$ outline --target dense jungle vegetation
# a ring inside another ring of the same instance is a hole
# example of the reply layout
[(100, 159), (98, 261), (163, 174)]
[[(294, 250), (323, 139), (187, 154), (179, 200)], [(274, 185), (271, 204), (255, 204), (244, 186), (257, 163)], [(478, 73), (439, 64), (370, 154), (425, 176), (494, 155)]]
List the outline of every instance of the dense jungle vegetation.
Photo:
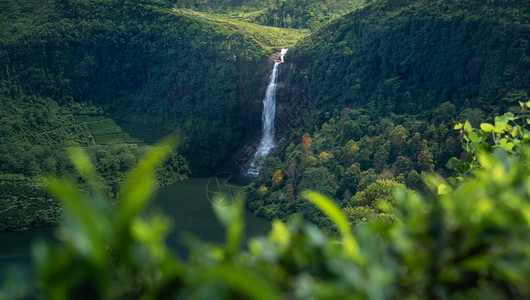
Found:
[[(73, 297), (127, 299), (135, 298), (252, 299), (375, 299), (400, 298), (457, 299), (524, 299), (530, 296), (528, 250), (530, 243), (529, 155), (530, 133), (526, 127), (528, 120), (509, 113), (495, 119), (495, 124), (482, 123), (479, 129), (473, 129), (469, 123), (455, 125), (462, 132), (469, 155), (463, 162), (455, 158), (454, 165), (460, 176), (448, 182), (433, 174), (423, 177), (430, 193), (415, 193), (400, 186), (383, 198), (372, 192), (355, 199), (356, 206), (343, 212), (333, 201), (316, 192), (305, 192), (303, 197), (327, 216), (341, 235), (327, 235), (318, 227), (299, 218), (292, 218), (286, 223), (276, 219), (269, 235), (250, 240), (247, 251), (242, 251), (241, 243), (243, 199), (230, 206), (213, 205), (217, 216), (226, 229), (226, 243), (218, 245), (187, 239), (191, 252), (188, 260), (174, 256), (164, 244), (171, 222), (166, 216), (141, 213), (149, 205), (151, 185), (155, 183), (156, 166), (171, 152), (174, 142), (170, 140), (152, 149), (129, 175), (119, 193), (119, 205), (110, 205), (103, 195), (97, 174), (83, 150), (72, 153), (74, 166), (92, 188), (89, 200), (69, 181), (53, 178), (46, 179), (47, 187), (64, 205), (68, 216), (60, 229), (60, 242), (53, 244), (40, 243), (33, 249), (39, 278), (33, 282), (21, 281), (14, 277), (5, 282), (0, 297), (23, 298), (34, 295), (57, 299), (67, 299)], [(379, 217), (353, 231), (348, 216), (362, 207), (381, 211)], [(489, 144), (484, 141), (492, 134), (496, 137), (497, 143)], [(530, 107), (528, 102), (520, 104), (524, 112)], [(391, 223), (380, 216), (394, 216)]]
[[(261, 216), (285, 219), (292, 213), (302, 212), (312, 221), (323, 225), (328, 222), (301, 197), (305, 189), (317, 190), (345, 205), (370, 190), (391, 191), (393, 186), (403, 184), (413, 190), (422, 190), (421, 173), (436, 172), (446, 177), (452, 175), (446, 164), (450, 158), (464, 155), (458, 132), (453, 130), (453, 124), (468, 120), (475, 127), (508, 110), (521, 114), (518, 101), (527, 102), (530, 89), (530, 19), (527, 1), (379, 1), (351, 13), (304, 39), (288, 52), (282, 69), (284, 86), (279, 92), (280, 109), (277, 118), (286, 129), (274, 154), (265, 159), (263, 175), (249, 187), (249, 207)], [(296, 111), (304, 109), (306, 113), (301, 115)]]
[(34, 227), (56, 222), (58, 214), (56, 205), (40, 186), (38, 177), (45, 174), (75, 174), (65, 154), (66, 147), (83, 146), (96, 158), (96, 166), (105, 176), (105, 183), (111, 190), (121, 178), (121, 173), (136, 163), (139, 154), (143, 153), (149, 144), (178, 129), (181, 139), (180, 152), (187, 160), (177, 154), (161, 183), (168, 183), (186, 177), (191, 171), (196, 175), (212, 172), (246, 139), (255, 133), (256, 128), (247, 124), (255, 116), (247, 109), (242, 109), (248, 101), (257, 98), (261, 81), (259, 73), (268, 54), (264, 49), (275, 36), (283, 36), (283, 31), (274, 32), (261, 39), (239, 30), (171, 9), (171, 5), (164, 1), (37, 1), (2, 1), (0, 11), (0, 125), (0, 161), (1, 191), (0, 230)]
[[(0, 0), (0, 230), (17, 230), (60, 223), (57, 243), (34, 245), (35, 280), (7, 279), (0, 283), (0, 299), (32, 297), (106, 299), (166, 298), (223, 299), (241, 298), (260, 299), (360, 299), (419, 298), (438, 299), (530, 299), (530, 168), (530, 137), (528, 113), (530, 106), (530, 4), (525, 0), (365, 0), (203, 1), (185, 0)], [(147, 211), (153, 189), (190, 176), (203, 176), (224, 167), (232, 154), (259, 135), (260, 104), (271, 66), (270, 55), (286, 45), (290, 48), (280, 69), (276, 123), (279, 144), (268, 157), (259, 159), (260, 174), (246, 187), (235, 205), (214, 205), (213, 209), (226, 229), (226, 243), (219, 246), (188, 237), (189, 258), (178, 257), (164, 244), (172, 223), (168, 217)], [(242, 245), (242, 209), (273, 220), (271, 233)]]

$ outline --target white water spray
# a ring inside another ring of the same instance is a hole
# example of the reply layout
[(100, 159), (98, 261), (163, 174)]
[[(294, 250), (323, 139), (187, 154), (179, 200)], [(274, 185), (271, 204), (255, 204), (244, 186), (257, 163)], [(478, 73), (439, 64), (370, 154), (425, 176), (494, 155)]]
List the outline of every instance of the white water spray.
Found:
[[(266, 157), (272, 148), (276, 146), (275, 141), (275, 132), (274, 121), (276, 109), (276, 93), (277, 87), (278, 65), (284, 62), (283, 55), (289, 50), (285, 48), (280, 50), (280, 61), (275, 63), (271, 75), (270, 75), (265, 97), (263, 100), (262, 124), (262, 135), (260, 144), (255, 154), (254, 159), (260, 157)], [(247, 174), (255, 175), (259, 175), (259, 166), (252, 162)]]
[(280, 51), (280, 56), (281, 62), (284, 62), (284, 58), (283, 58), (288, 49), (286, 48), (282, 48)]

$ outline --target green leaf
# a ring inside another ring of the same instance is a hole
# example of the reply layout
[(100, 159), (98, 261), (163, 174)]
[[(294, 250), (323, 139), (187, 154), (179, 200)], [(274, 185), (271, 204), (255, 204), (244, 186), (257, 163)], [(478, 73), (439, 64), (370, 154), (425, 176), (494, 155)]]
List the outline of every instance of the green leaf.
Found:
[(103, 186), (103, 181), (96, 171), (89, 157), (83, 149), (79, 147), (74, 147), (67, 149), (71, 160), (75, 167), (78, 171), (83, 179), (85, 179), (92, 189), (93, 192), (99, 193)]
[[(509, 122), (509, 118), (505, 115), (501, 116), (499, 116), (495, 117), (495, 123), (499, 123), (507, 124)], [(497, 128), (497, 124), (495, 125)]]
[(131, 229), (133, 237), (137, 240), (144, 244), (150, 251), (154, 257), (161, 261), (166, 256), (167, 252), (164, 242), (169, 232), (170, 226), (170, 222), (167, 218), (157, 217), (148, 222), (144, 221), (139, 218), (135, 219), (131, 225)]
[(276, 243), (278, 248), (281, 250), (288, 248), (291, 239), (289, 231), (287, 227), (282, 221), (278, 220), (274, 220), (272, 224), (272, 229), (269, 235), (270, 240)]
[(479, 142), (479, 138), (477, 134), (473, 131), (470, 131), (467, 133), (471, 142), (475, 142), (477, 143)]
[(472, 142), (470, 143), (469, 144), (469, 152), (475, 152), (478, 148), (480, 144), (477, 142)]
[(73, 184), (67, 181), (51, 178), (53, 179), (45, 179), (45, 184), (50, 191), (64, 206), (65, 210), (71, 214), (71, 222), (75, 223), (81, 232), (69, 237), (76, 241), (74, 245), (82, 255), (89, 257), (98, 265), (105, 264), (105, 252), (104, 248), (106, 235), (106, 231), (110, 226), (106, 221), (102, 212), (98, 212), (94, 206), (84, 200), (84, 196), (79, 191)]
[(459, 123), (454, 126), (454, 130), (458, 130), (462, 128), (463, 126), (463, 124), (461, 123)]
[(495, 130), (495, 128), (492, 124), (486, 123), (482, 123), (480, 126), (480, 128), (484, 131), (491, 132)]
[(448, 185), (444, 184), (440, 184), (438, 187), (437, 192), (438, 195), (442, 195), (450, 193), (452, 190)]
[(454, 157), (453, 157), (447, 162), (446, 167), (449, 169), (456, 170), (462, 166), (463, 164), (463, 162), (458, 159)]
[(303, 192), (303, 197), (305, 198), (315, 205), (326, 215), (330, 218), (342, 234), (343, 250), (346, 254), (350, 256), (358, 262), (362, 261), (358, 244), (351, 232), (351, 228), (348, 222), (341, 209), (333, 202), (326, 197), (318, 193), (310, 191)]
[(470, 122), (466, 120), (465, 124), (464, 125), (464, 131), (468, 132), (472, 130), (473, 129), (470, 123), (468, 123)]
[(276, 286), (265, 278), (259, 275), (255, 272), (240, 268), (237, 268), (231, 265), (222, 265), (208, 268), (201, 271), (195, 269), (194, 271), (199, 273), (199, 281), (202, 285), (206, 281), (218, 282), (220, 281), (225, 283), (232, 289), (237, 291), (244, 296), (243, 299), (261, 299), (265, 300), (274, 299), (284, 299)]
[(75, 167), (84, 179), (91, 179), (96, 176), (96, 172), (88, 156), (82, 148), (77, 147), (73, 148), (69, 148), (68, 151), (71, 160)]
[[(239, 251), (241, 239), (244, 227), (244, 222), (242, 214), (244, 206), (244, 200), (238, 194), (238, 198), (233, 205), (227, 206), (218, 205), (212, 204), (214, 212), (219, 220), (226, 228), (226, 250), (228, 255), (235, 254)], [(215, 203), (219, 203), (217, 200)]]
[(138, 164), (129, 174), (129, 176), (122, 188), (118, 199), (120, 206), (116, 218), (116, 222), (123, 225), (128, 223), (133, 217), (137, 215), (148, 202), (152, 195), (152, 189), (155, 182), (155, 173), (156, 169), (166, 158), (169, 154), (176, 146), (177, 142), (175, 137), (171, 136), (163, 140), (160, 144), (151, 148)]
[(508, 142), (506, 138), (504, 138), (500, 140), (500, 142), (499, 146), (505, 150), (507, 151), (511, 151), (513, 149), (514, 145), (512, 142)]
[(501, 134), (505, 132), (506, 128), (508, 127), (505, 123), (496, 121), (495, 124), (495, 133)]

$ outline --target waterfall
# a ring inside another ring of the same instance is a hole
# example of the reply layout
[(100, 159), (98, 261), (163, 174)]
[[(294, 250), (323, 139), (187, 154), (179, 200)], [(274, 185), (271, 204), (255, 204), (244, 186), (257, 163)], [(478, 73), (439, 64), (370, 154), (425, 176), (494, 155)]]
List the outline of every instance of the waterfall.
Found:
[[(288, 49), (285, 48), (280, 50), (280, 62), (276, 61), (269, 78), (269, 82), (267, 87), (265, 96), (263, 100), (262, 125), (262, 137), (258, 148), (254, 156), (254, 159), (267, 156), (272, 148), (275, 147), (275, 130), (274, 121), (276, 109), (276, 94), (277, 86), (278, 66), (284, 62), (283, 57)], [(252, 162), (247, 174), (255, 175), (259, 175), (259, 166)]]
[(284, 62), (284, 58), (283, 58), (288, 49), (286, 48), (282, 48), (280, 51), (280, 56), (281, 62)]

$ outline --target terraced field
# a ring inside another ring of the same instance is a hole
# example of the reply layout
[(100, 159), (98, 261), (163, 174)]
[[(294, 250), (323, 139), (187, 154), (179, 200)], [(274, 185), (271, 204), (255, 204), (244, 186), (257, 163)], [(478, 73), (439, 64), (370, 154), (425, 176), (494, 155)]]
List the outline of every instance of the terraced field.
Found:
[(80, 126), (85, 129), (95, 142), (95, 143), (100, 145), (121, 144), (119, 143), (136, 144), (153, 143), (163, 138), (169, 132), (162, 130), (157, 130), (143, 125), (125, 122), (117, 122), (107, 117), (100, 115), (75, 115), (77, 122), (76, 126)]

